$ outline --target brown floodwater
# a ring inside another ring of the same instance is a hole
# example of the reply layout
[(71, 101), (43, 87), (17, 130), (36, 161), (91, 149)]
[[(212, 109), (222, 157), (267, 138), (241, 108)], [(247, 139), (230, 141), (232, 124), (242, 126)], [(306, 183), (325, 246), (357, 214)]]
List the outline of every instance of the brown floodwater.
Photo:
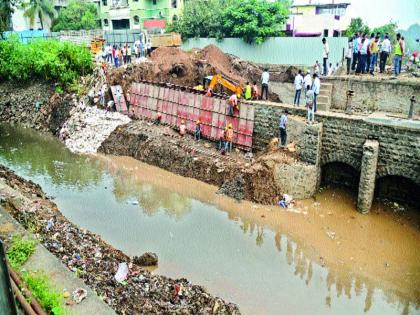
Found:
[(159, 267), (152, 272), (174, 277), (184, 277), (197, 284), (203, 285), (213, 294), (238, 304), (243, 314), (420, 314), (420, 208), (395, 212), (393, 207), (376, 201), (370, 215), (361, 215), (355, 209), (355, 196), (349, 191), (336, 188), (323, 189), (315, 198), (298, 202), (294, 208), (286, 210), (276, 206), (264, 206), (246, 202), (237, 202), (229, 198), (216, 194), (217, 188), (195, 180), (184, 178), (126, 157), (73, 155), (52, 137), (23, 130), (3, 126), (0, 135), (0, 162), (13, 169), (19, 174), (40, 184), (47, 193), (53, 196), (61, 211), (73, 222), (102, 236), (106, 241), (130, 255), (138, 255), (146, 251), (155, 251), (159, 257)]

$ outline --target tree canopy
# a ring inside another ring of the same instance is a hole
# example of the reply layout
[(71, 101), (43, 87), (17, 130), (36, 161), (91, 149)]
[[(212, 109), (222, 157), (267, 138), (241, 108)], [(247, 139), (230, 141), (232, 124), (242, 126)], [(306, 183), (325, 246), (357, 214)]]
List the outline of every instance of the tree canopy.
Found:
[(15, 8), (20, 4), (20, 0), (1, 0), (0, 3), (0, 34), (1, 34), (9, 29), (11, 21), (11, 17), (14, 12)]
[(33, 27), (36, 19), (38, 17), (41, 25), (41, 29), (44, 29), (44, 22), (48, 17), (51, 21), (56, 13), (51, 0), (30, 0), (29, 3), (23, 3), (22, 5), (25, 10), (23, 15), (29, 18), (30, 27)]
[(282, 27), (288, 18), (290, 2), (287, 0), (272, 2), (264, 0), (245, 0), (241, 1), (229, 0), (198, 0), (196, 1), (189, 1), (185, 4), (182, 15), (168, 27), (168, 31), (175, 31), (180, 33), (184, 39), (202, 37), (215, 37), (219, 39), (230, 37), (238, 37), (249, 43), (262, 43), (266, 37), (279, 36), (282, 32)]
[(350, 24), (348, 28), (345, 32), (345, 36), (347, 37), (351, 37), (356, 33), (363, 33), (368, 34), (370, 33), (370, 29), (368, 25), (364, 23), (364, 22), (359, 16), (358, 18), (352, 19)]
[(97, 9), (95, 4), (87, 2), (86, 0), (76, 1), (78, 0), (70, 0), (67, 7), (63, 9), (59, 12), (58, 17), (54, 20), (52, 29), (53, 31), (70, 30), (86, 30), (95, 29), (99, 27), (99, 19)]

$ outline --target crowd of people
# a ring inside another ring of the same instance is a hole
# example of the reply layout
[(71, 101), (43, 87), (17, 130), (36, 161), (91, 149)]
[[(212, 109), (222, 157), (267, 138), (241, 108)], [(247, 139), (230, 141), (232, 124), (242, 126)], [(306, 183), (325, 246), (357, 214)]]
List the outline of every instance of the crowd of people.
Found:
[(368, 35), (369, 34), (356, 33), (353, 37), (349, 39), (347, 50), (345, 56), (347, 74), (355, 73), (357, 75), (368, 73), (372, 75), (379, 69), (379, 73), (384, 73), (388, 59), (393, 52), (394, 57), (393, 60), (393, 72), (396, 77), (401, 73), (402, 63), (402, 58), (406, 55), (407, 51), (404, 38), (398, 33), (396, 36), (396, 42), (393, 46), (388, 32), (383, 36), (379, 33)]
[(150, 56), (152, 49), (150, 41), (144, 43), (140, 40), (136, 40), (133, 45), (126, 43), (123, 45), (112, 45), (110, 44), (103, 46), (99, 56), (102, 60), (103, 63), (111, 64), (117, 68), (123, 65), (128, 64), (132, 62), (134, 58), (138, 59)]

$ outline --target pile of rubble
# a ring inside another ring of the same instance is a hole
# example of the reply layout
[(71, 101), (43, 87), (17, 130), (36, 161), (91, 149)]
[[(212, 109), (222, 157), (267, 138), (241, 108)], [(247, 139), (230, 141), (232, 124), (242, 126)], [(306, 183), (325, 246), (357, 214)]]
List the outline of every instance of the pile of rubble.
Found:
[(224, 314), (231, 315), (240, 313), (236, 305), (227, 303), (220, 299), (212, 296), (201, 286), (193, 285), (185, 279), (172, 279), (162, 276), (152, 274), (138, 265), (139, 259), (130, 258), (120, 251), (115, 249), (105, 242), (98, 236), (71, 223), (60, 213), (55, 204), (46, 198), (39, 185), (23, 179), (6, 168), (0, 166), (0, 179), (8, 186), (8, 190), (3, 189), (0, 193), (3, 204), (8, 211), (26, 228), (31, 228), (40, 242), (99, 295), (119, 314)]
[(119, 126), (130, 122), (130, 118), (117, 112), (111, 112), (91, 106), (85, 106), (83, 101), (73, 107), (70, 113), (70, 119), (65, 122), (60, 132), (59, 137), (72, 152), (83, 153), (95, 153), (103, 141)]
[[(107, 82), (111, 85), (121, 85), (124, 91), (127, 91), (132, 82), (147, 81), (162, 82), (184, 86), (194, 87), (199, 84), (202, 84), (205, 77), (220, 74), (239, 84), (244, 85), (247, 81), (251, 82), (255, 81), (260, 82), (262, 71), (262, 67), (254, 63), (242, 60), (232, 55), (226, 54), (214, 45), (210, 45), (202, 49), (194, 49), (188, 52), (176, 47), (164, 47), (156, 49), (148, 61), (111, 69), (107, 74)], [(279, 101), (279, 97), (275, 94), (270, 94), (270, 100), (275, 101)], [(284, 79), (284, 77), (276, 76), (279, 78)]]

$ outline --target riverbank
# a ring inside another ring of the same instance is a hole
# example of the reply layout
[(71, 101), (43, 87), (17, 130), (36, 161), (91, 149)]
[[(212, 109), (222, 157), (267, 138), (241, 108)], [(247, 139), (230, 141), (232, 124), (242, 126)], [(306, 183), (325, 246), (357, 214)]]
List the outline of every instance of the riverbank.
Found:
[[(227, 303), (220, 299), (211, 296), (203, 287), (193, 285), (185, 279), (172, 279), (162, 276), (154, 275), (138, 266), (128, 256), (101, 240), (100, 236), (79, 228), (64, 217), (54, 203), (46, 197), (39, 185), (35, 184), (16, 175), (8, 169), (0, 166), (0, 178), (9, 188), (2, 193), (3, 205), (15, 219), (27, 229), (32, 229), (40, 242), (65, 265), (74, 272), (108, 304), (119, 314), (148, 313), (155, 314), (159, 313), (184, 314), (240, 314), (236, 305)], [(118, 283), (114, 278), (120, 263), (127, 263), (129, 267), (128, 277), (124, 283)]]

